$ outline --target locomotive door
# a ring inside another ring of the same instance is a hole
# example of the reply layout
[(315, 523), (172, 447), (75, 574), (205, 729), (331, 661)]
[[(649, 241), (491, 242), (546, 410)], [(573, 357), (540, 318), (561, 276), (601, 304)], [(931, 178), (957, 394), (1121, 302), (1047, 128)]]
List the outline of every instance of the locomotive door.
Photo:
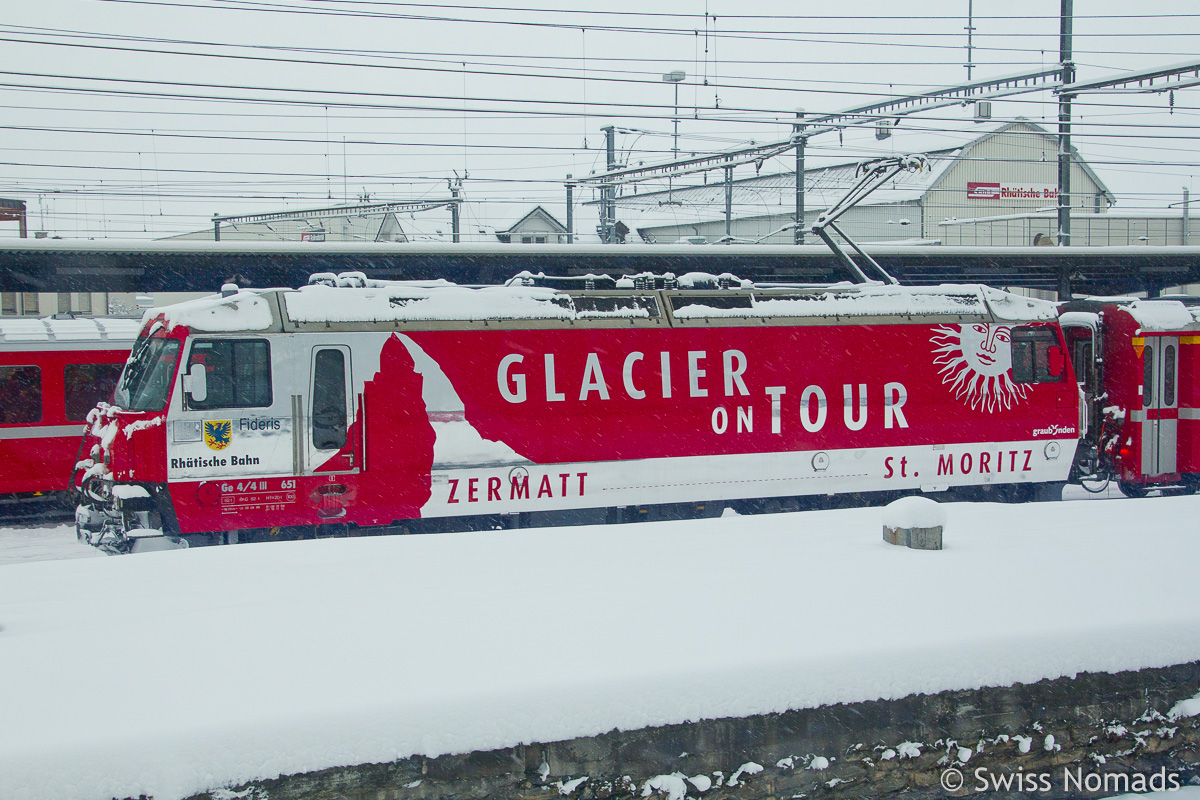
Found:
[(1143, 353), (1143, 406), (1145, 418), (1142, 423), (1142, 474), (1152, 476), (1177, 472), (1178, 406), (1178, 363), (1179, 337), (1146, 337)]
[(214, 336), (192, 339), (181, 372), (182, 392), (169, 414), (168, 479), (214, 481), (213, 486), (227, 483), (241, 493), (248, 484), (234, 479), (288, 474), (293, 461), (293, 427), (287, 411), (288, 400), (281, 374), (277, 374), (272, 352), (274, 343), (264, 338)]
[(304, 435), (305, 445), (304, 473), (319, 474), (357, 472), (361, 470), (358, 438), (351, 429), (353, 420), (351, 356), (349, 348), (343, 345), (320, 345), (312, 348), (307, 396), (300, 400), (308, 409)]

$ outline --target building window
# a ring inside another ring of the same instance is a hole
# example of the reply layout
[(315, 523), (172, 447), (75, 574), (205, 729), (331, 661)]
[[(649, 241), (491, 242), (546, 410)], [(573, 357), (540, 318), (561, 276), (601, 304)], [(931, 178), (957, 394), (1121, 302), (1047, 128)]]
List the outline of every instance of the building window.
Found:
[(15, 315), (17, 312), (17, 293), (13, 292), (2, 292), (0, 295), (0, 314), (9, 315)]
[(88, 292), (78, 294), (78, 312), (85, 314), (92, 314), (92, 295)]
[(68, 293), (58, 293), (57, 297), (58, 313), (70, 313), (71, 309), (71, 295)]
[(24, 292), (22, 295), (22, 314), (27, 315), (39, 315), (39, 309), (38, 294), (35, 292)]

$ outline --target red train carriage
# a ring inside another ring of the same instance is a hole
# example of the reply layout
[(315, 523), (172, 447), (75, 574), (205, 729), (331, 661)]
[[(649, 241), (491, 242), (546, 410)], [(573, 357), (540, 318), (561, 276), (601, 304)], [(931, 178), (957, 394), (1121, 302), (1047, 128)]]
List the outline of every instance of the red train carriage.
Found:
[(1086, 300), (1068, 304), (1061, 319), (1078, 371), (1092, 400), (1093, 436), (1085, 445), (1094, 452), (1088, 477), (1118, 480), (1124, 494), (1140, 497), (1152, 488), (1190, 492), (1200, 488), (1200, 307), (1194, 298), (1138, 300)]
[(6, 502), (26, 499), (35, 494), (65, 492), (79, 453), (85, 418), (98, 401), (108, 400), (140, 327), (139, 320), (119, 318), (0, 318), (0, 494)]
[(97, 410), (87, 482), (91, 500), (78, 510), (81, 534), (116, 550), (135, 542), (244, 538), (485, 515), (520, 521), (529, 513), (619, 508), (862, 492), (936, 492), (962, 486), (1013, 494), (1067, 480), (1080, 432), (1081, 407), (1053, 305), (974, 285), (912, 288), (871, 284), (770, 288), (698, 276), (621, 280), (613, 290), (562, 290), (533, 285), (528, 275), (500, 288), (377, 282), (353, 276), (296, 290), (248, 290), (160, 309), (146, 324), (110, 405)]

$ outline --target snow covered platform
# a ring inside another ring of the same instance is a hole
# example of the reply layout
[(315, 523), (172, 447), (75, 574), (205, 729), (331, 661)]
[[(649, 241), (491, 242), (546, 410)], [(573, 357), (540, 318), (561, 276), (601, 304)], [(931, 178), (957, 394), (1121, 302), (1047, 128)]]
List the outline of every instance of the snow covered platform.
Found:
[[(279, 543), (0, 565), (0, 796), (8, 800), (104, 800), (145, 794), (164, 800), (280, 775), (423, 756), (471, 753), (705, 720), (727, 719), (1075, 676), (1200, 662), (1199, 497), (1012, 505), (948, 504), (943, 551), (913, 551), (880, 541), (880, 508), (633, 525)], [(804, 767), (844, 753), (793, 754)]]

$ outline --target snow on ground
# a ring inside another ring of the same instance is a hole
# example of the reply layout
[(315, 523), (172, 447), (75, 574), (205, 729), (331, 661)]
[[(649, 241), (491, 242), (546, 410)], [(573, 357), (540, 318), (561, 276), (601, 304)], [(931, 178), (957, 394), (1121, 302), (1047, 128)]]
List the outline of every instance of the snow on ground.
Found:
[[(6, 800), (101, 800), (145, 793), (164, 800), (246, 780), (346, 764), (486, 749), (678, 722), (1058, 677), (1086, 670), (1125, 670), (1200, 659), (1199, 496), (1024, 505), (948, 504), (944, 552), (914, 551), (883, 543), (880, 508), (664, 523), (242, 545), (109, 558), (63, 559), (0, 565), (0, 794)], [(26, 531), (3, 531), (0, 546), (27, 538)]]
[(78, 540), (72, 524), (49, 528), (28, 527), (14, 528), (0, 528), (0, 566), (11, 564), (64, 559), (105, 557), (102, 552)]

